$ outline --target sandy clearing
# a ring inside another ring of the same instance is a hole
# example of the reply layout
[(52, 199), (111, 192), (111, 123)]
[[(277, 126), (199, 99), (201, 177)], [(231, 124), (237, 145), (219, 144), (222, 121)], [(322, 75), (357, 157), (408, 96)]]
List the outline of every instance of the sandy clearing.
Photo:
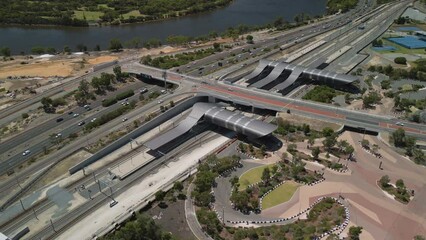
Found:
[(9, 66), (0, 68), (0, 78), (6, 78), (9, 76), (29, 76), (46, 77), (55, 76), (66, 77), (70, 75), (73, 71), (76, 64), (75, 63), (67, 62), (56, 61), (54, 62), (41, 62), (32, 64), (20, 65)]
[(99, 56), (101, 57), (97, 57), (92, 59), (87, 60), (88, 63), (93, 65), (102, 64), (100, 63), (110, 62), (118, 59), (118, 57), (116, 56)]

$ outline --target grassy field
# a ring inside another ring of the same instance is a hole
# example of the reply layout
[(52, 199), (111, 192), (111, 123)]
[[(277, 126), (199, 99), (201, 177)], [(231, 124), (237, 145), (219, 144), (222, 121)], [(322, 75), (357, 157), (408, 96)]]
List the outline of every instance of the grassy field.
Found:
[(78, 19), (84, 19), (84, 18), (88, 21), (96, 21), (100, 20), (100, 16), (101, 16), (105, 13), (103, 13), (99, 11), (74, 11), (74, 16)]
[(269, 167), (270, 171), (275, 164), (269, 164), (271, 165), (266, 165), (254, 168), (250, 170), (249, 170), (241, 175), (239, 181), (239, 191), (245, 190), (248, 186), (248, 185), (261, 181), (261, 177), (264, 169), (268, 167)]
[(300, 185), (294, 182), (286, 182), (280, 186), (267, 195), (263, 198), (262, 205), (262, 209), (266, 209), (277, 205), (290, 200), (293, 195), (299, 186)]

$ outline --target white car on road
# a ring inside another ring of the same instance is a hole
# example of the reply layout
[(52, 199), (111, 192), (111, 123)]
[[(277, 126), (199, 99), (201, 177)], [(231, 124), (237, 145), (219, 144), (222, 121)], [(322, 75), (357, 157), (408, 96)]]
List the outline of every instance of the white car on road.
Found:
[(30, 154), (30, 150), (25, 150), (22, 155), (25, 156), (29, 155)]

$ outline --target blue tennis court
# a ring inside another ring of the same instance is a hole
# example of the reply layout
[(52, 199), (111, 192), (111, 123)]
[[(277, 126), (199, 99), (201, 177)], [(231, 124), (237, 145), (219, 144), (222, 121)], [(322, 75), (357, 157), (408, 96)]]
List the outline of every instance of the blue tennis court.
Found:
[(415, 37), (409, 36), (405, 36), (407, 37), (398, 37), (390, 38), (386, 39), (388, 40), (409, 49), (415, 49), (426, 48), (426, 42), (419, 39)]
[(423, 30), (417, 27), (399, 27), (398, 30), (401, 31), (407, 31), (405, 32), (414, 31), (419, 31)]
[(396, 50), (396, 48), (392, 46), (385, 46), (381, 47), (373, 47), (373, 50), (380, 51), (392, 51)]

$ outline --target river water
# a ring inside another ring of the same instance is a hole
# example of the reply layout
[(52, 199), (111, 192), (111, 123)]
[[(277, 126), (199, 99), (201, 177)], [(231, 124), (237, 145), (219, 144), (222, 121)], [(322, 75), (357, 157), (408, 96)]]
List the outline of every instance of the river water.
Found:
[(0, 27), (0, 47), (8, 47), (15, 53), (19, 53), (22, 51), (29, 53), (31, 48), (35, 46), (53, 47), (60, 51), (66, 44), (73, 49), (80, 43), (85, 44), (91, 50), (98, 43), (103, 50), (108, 46), (110, 39), (118, 38), (124, 42), (136, 37), (139, 37), (142, 41), (152, 38), (157, 38), (163, 41), (167, 36), (174, 35), (198, 36), (210, 33), (211, 31), (222, 32), (232, 26), (236, 26), (239, 24), (256, 25), (260, 25), (268, 23), (280, 16), (289, 21), (293, 21), (295, 15), (302, 13), (307, 13), (312, 16), (325, 14), (326, 8), (326, 0), (236, 0), (231, 4), (224, 8), (207, 13), (156, 22), (118, 26), (90, 27), (85, 28), (65, 27), (20, 27), (4, 26)]

